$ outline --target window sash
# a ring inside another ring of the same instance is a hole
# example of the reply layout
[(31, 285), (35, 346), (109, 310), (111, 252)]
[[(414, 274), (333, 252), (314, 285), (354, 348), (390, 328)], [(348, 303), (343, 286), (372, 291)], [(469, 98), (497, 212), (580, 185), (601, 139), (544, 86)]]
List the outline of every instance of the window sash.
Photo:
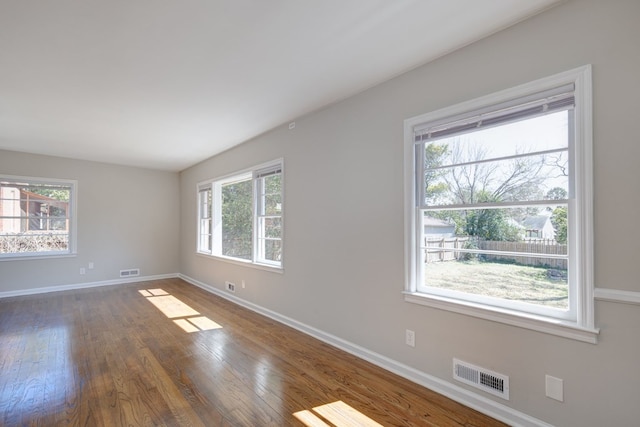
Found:
[[(281, 253), (280, 260), (268, 258), (267, 242), (278, 242), (281, 250), (282, 240), (282, 170), (281, 165), (275, 165), (271, 167), (263, 169), (255, 173), (256, 211), (256, 221), (255, 226), (256, 230), (255, 249), (255, 258), (258, 262), (266, 264), (279, 266), (281, 263)], [(280, 214), (267, 213), (267, 202), (268, 196), (280, 195)], [(280, 219), (280, 237), (267, 236), (267, 219)], [(266, 179), (276, 175), (280, 175), (280, 190), (275, 193), (271, 193), (267, 188)]]

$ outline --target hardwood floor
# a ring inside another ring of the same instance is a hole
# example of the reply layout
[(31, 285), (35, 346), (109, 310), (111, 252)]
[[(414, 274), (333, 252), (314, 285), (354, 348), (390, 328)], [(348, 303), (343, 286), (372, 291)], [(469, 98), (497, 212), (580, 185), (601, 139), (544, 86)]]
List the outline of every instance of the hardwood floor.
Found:
[(154, 425), (177, 426), (309, 426), (499, 426), (503, 424), (322, 342), (195, 287), (177, 278), (132, 284), (4, 299), (0, 299), (0, 426), (131, 426)]

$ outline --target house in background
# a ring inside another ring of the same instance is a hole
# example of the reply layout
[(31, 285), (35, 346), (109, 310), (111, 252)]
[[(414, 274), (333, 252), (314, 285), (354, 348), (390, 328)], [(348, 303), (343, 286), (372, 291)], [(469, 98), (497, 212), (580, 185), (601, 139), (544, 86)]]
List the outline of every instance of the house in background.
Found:
[(69, 203), (46, 196), (28, 191), (22, 188), (12, 187), (1, 185), (0, 190), (0, 232), (7, 233), (23, 233), (31, 231), (43, 231), (68, 230), (68, 222), (66, 218), (68, 213)]
[(526, 239), (544, 239), (551, 240), (555, 239), (555, 231), (549, 215), (543, 215), (533, 215), (525, 217), (520, 224), (524, 229)]
[(424, 216), (423, 222), (424, 230), (424, 236), (428, 238), (436, 238), (455, 237), (455, 224), (440, 219), (427, 216)]

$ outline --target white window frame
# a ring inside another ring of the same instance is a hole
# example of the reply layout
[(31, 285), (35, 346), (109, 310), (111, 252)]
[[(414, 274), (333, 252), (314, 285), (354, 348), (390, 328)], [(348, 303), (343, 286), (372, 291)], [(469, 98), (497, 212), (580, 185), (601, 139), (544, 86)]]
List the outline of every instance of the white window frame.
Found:
[[(405, 284), (404, 295), (405, 301), (569, 338), (596, 344), (598, 332), (594, 319), (593, 245), (592, 122), (591, 65), (587, 65), (552, 76), (405, 120), (404, 125), (405, 213)], [(418, 236), (421, 226), (416, 174), (421, 173), (416, 166), (415, 130), (426, 123), (448, 122), (455, 117), (490, 108), (495, 105), (521, 99), (531, 95), (569, 84), (574, 84), (575, 107), (573, 113), (573, 130), (575, 145), (570, 147), (571, 164), (574, 172), (569, 184), (574, 192), (570, 197), (569, 237), (568, 241), (570, 273), (569, 284), (573, 301), (573, 310), (565, 319), (548, 315), (542, 310), (538, 313), (522, 311), (517, 304), (498, 307), (487, 304), (483, 297), (462, 299), (446, 295), (427, 292), (418, 286), (421, 251)]]
[[(229, 262), (244, 265), (249, 265), (271, 271), (282, 272), (284, 267), (284, 226), (283, 226), (280, 238), (282, 250), (282, 256), (280, 261), (274, 261), (265, 258), (264, 241), (269, 240), (264, 234), (261, 218), (279, 216), (284, 225), (284, 162), (281, 158), (273, 161), (217, 178), (197, 183), (198, 222), (197, 233), (197, 254), (206, 255)], [(229, 256), (222, 254), (222, 187), (227, 184), (245, 180), (252, 180), (252, 256), (250, 260)], [(264, 177), (277, 173), (281, 174), (281, 199), (282, 207), (280, 215), (262, 215), (264, 205), (263, 190)], [(210, 196), (211, 204), (204, 201)]]
[(67, 211), (68, 229), (68, 244), (66, 250), (54, 251), (30, 252), (16, 252), (0, 254), (0, 261), (11, 261), (25, 259), (52, 258), (72, 256), (76, 256), (77, 252), (77, 196), (78, 180), (72, 180), (52, 178), (33, 177), (9, 175), (0, 175), (0, 181), (14, 182), (18, 184), (39, 185), (67, 186), (70, 190), (69, 203)]

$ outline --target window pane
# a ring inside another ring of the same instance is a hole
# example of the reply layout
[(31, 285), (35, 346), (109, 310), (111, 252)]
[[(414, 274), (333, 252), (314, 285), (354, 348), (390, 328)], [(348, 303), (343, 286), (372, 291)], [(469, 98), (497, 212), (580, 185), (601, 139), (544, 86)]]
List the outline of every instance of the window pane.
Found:
[(476, 156), (479, 162), (465, 165), (425, 171), (425, 205), (430, 206), (457, 204), (471, 204), (487, 202), (529, 201), (550, 200), (557, 199), (556, 194), (548, 192), (555, 189), (566, 196), (568, 192), (568, 170), (567, 151), (557, 153), (483, 162), (482, 153), (468, 153), (464, 155)]
[[(444, 238), (473, 238), (484, 242), (489, 241), (516, 242), (549, 241), (546, 243), (558, 243), (565, 244), (567, 236), (567, 206), (564, 202), (545, 206), (527, 206), (511, 208), (502, 208), (488, 209), (476, 208), (472, 209), (424, 211), (423, 224), (423, 239), (437, 241)], [(523, 249), (509, 249), (516, 252), (536, 252), (527, 249), (527, 246), (519, 246)]]
[(45, 184), (6, 181), (0, 181), (0, 254), (54, 252), (69, 252), (70, 211), (71, 185)]
[(252, 213), (253, 198), (252, 189), (252, 179), (222, 185), (222, 255), (252, 260), (252, 232), (253, 228)]
[(259, 215), (279, 215), (282, 209), (281, 182), (281, 174), (270, 175), (260, 179), (260, 188), (262, 192), (261, 196), (260, 210)]
[(428, 262), (424, 263), (425, 279), (425, 286), (459, 292), (466, 294), (490, 297), (556, 308), (564, 310), (568, 309), (568, 287), (566, 267), (552, 267), (558, 260), (554, 259), (536, 258), (536, 261), (546, 266), (518, 262), (514, 263), (495, 259), (473, 258), (434, 262)]
[(264, 212), (260, 213), (263, 215), (279, 215), (282, 209), (281, 196), (281, 193), (276, 194), (264, 195)]
[(483, 159), (488, 160), (528, 153), (562, 149), (568, 149), (568, 122), (569, 110), (555, 113), (494, 127), (472, 131), (462, 135), (436, 140), (426, 145), (427, 155), (425, 159), (425, 166), (448, 166)]
[(200, 207), (200, 218), (211, 218), (212, 196), (212, 191), (210, 190), (199, 191)]
[(282, 221), (281, 217), (265, 217), (260, 219), (261, 226), (264, 234), (260, 237), (269, 238), (281, 238), (282, 230)]
[(200, 239), (198, 247), (199, 250), (207, 252), (211, 251), (212, 245), (211, 223), (211, 219), (201, 219), (200, 224)]
[(472, 295), (484, 296), (564, 309), (568, 309), (568, 263), (566, 239), (567, 235), (567, 204), (558, 205), (493, 209), (478, 209), (435, 211), (425, 211), (422, 220), (422, 237), (421, 241), (423, 270), (422, 286), (450, 290)]
[(262, 240), (262, 244), (264, 245), (264, 259), (271, 261), (278, 262), (282, 260), (282, 240), (266, 240)]

